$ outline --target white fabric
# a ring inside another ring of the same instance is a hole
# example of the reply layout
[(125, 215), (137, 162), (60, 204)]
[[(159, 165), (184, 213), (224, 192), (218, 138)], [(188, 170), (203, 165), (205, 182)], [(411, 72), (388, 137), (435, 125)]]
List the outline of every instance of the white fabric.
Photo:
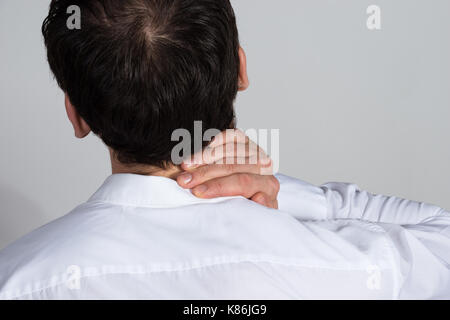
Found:
[(0, 253), (0, 298), (5, 299), (316, 299), (395, 299), (450, 298), (450, 214), (437, 207), (394, 198), (370, 195), (353, 185), (334, 183), (318, 187), (284, 176), (278, 176), (281, 183), (280, 211), (268, 209), (242, 198), (226, 198), (211, 200), (199, 200), (169, 179), (125, 174), (111, 176), (89, 201), (62, 217), (15, 242)]

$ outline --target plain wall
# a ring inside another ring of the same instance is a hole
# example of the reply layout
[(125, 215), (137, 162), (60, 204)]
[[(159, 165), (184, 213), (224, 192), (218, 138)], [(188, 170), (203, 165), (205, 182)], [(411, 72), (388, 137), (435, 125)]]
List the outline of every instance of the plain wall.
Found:
[[(236, 105), (240, 128), (280, 129), (281, 147), (281, 172), (318, 184), (333, 181), (353, 182), (369, 191), (437, 204), (450, 209), (450, 152), (447, 141), (450, 134), (450, 0), (375, 0), (371, 1), (361, 0), (233, 0), (243, 45), (247, 53), (251, 86), (249, 90), (239, 95)], [(82, 141), (76, 140), (65, 114), (62, 95), (51, 75), (46, 61), (40, 28), (47, 13), (48, 0), (0, 0), (0, 248), (31, 230), (64, 214), (87, 199), (111, 172), (107, 150), (94, 135)], [(369, 31), (366, 26), (366, 8), (372, 4), (380, 5), (382, 12), (382, 30)]]

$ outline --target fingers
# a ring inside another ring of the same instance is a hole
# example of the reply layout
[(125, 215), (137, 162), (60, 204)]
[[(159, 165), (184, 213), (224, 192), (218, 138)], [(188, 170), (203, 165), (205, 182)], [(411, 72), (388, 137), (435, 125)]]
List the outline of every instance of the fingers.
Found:
[(191, 189), (199, 185), (204, 183), (209, 180), (241, 173), (248, 173), (258, 175), (261, 173), (262, 169), (260, 166), (256, 165), (242, 164), (244, 165), (235, 164), (230, 165), (222, 164), (213, 164), (200, 167), (194, 170), (184, 173), (177, 177), (177, 181), (180, 186), (184, 188)]
[[(259, 164), (264, 166), (268, 166), (271, 164), (271, 160), (263, 150), (259, 146), (249, 140), (247, 144), (239, 143), (234, 144), (232, 143), (215, 147), (208, 146), (199, 154), (194, 155), (193, 157), (182, 164), (182, 168), (185, 170), (192, 170), (201, 166), (215, 163), (218, 164)], [(233, 159), (242, 161), (238, 162), (234, 161)], [(244, 159), (249, 159), (245, 161)]]
[(269, 195), (270, 199), (275, 199), (279, 191), (280, 186), (278, 180), (272, 176), (262, 176), (255, 174), (242, 173), (210, 180), (192, 189), (192, 193), (199, 198), (209, 199), (219, 197), (242, 196), (248, 199), (250, 199), (258, 193)]
[(201, 165), (211, 164), (221, 160), (219, 159), (237, 157), (241, 158), (248, 157), (256, 157), (260, 158), (262, 162), (267, 162), (267, 156), (263, 150), (255, 143), (248, 138), (242, 131), (235, 129), (230, 129), (220, 133), (214, 137), (210, 144), (203, 151), (192, 156), (191, 159), (186, 160), (183, 165), (183, 169), (186, 170), (197, 167)]
[(256, 194), (249, 200), (251, 200), (261, 205), (274, 209), (278, 209), (278, 201), (275, 199), (271, 199), (271, 197), (261, 192), (260, 192)]
[(279, 182), (273, 175), (273, 169), (272, 162), (263, 149), (253, 142), (241, 130), (228, 130), (217, 135), (208, 147), (181, 165), (182, 169), (186, 171), (176, 179), (181, 188), (192, 189), (193, 194), (201, 198), (210, 198), (234, 196), (242, 196), (260, 204), (274, 209), (278, 208), (277, 196), (279, 191)]
[(262, 162), (267, 159), (269, 159), (263, 150), (257, 145), (250, 141), (247, 143), (230, 143), (213, 148), (209, 147), (204, 150), (203, 155), (203, 164), (210, 164), (219, 162), (224, 159), (239, 158), (250, 158), (255, 160), (250, 164), (256, 164), (260, 161)]
[[(257, 173), (261, 175), (273, 175), (273, 164), (271, 159), (267, 158), (263, 161), (256, 156), (252, 157), (246, 158), (233, 157), (221, 159), (214, 163), (214, 165), (227, 165), (233, 167), (238, 167), (240, 166), (246, 168), (254, 167), (254, 170), (249, 171), (249, 173)], [(242, 169), (236, 172), (246, 172)]]
[(214, 138), (209, 145), (213, 148), (218, 147), (218, 146), (230, 143), (242, 143), (247, 144), (250, 140), (241, 130), (237, 129), (231, 129), (222, 132), (216, 136)]

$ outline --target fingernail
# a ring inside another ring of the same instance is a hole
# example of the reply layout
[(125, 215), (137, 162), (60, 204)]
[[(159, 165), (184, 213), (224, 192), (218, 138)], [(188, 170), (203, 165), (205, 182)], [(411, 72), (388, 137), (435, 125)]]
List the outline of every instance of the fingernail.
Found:
[(182, 183), (187, 185), (188, 184), (192, 181), (193, 177), (191, 174), (187, 173), (183, 173), (180, 177)]
[(197, 187), (192, 190), (192, 191), (194, 194), (195, 195), (201, 195), (205, 194), (208, 189), (209, 188), (205, 185), (201, 185)]

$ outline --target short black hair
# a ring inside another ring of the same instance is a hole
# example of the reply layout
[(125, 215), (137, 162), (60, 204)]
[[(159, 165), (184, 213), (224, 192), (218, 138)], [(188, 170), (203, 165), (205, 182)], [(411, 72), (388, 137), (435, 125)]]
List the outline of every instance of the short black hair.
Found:
[[(233, 105), (238, 89), (239, 67), (239, 41), (235, 15), (229, 0), (52, 0), (48, 16), (42, 26), (49, 65), (61, 89), (65, 91), (74, 107), (91, 128), (107, 145), (116, 151), (119, 161), (123, 163), (147, 164), (162, 167), (170, 164), (171, 152), (176, 143), (171, 141), (172, 132), (180, 128), (187, 129), (193, 135), (195, 121), (202, 121), (203, 131), (210, 129), (226, 130), (234, 126), (235, 114)], [(81, 9), (81, 28), (72, 30), (67, 27), (68, 14), (67, 9), (74, 4)]]

